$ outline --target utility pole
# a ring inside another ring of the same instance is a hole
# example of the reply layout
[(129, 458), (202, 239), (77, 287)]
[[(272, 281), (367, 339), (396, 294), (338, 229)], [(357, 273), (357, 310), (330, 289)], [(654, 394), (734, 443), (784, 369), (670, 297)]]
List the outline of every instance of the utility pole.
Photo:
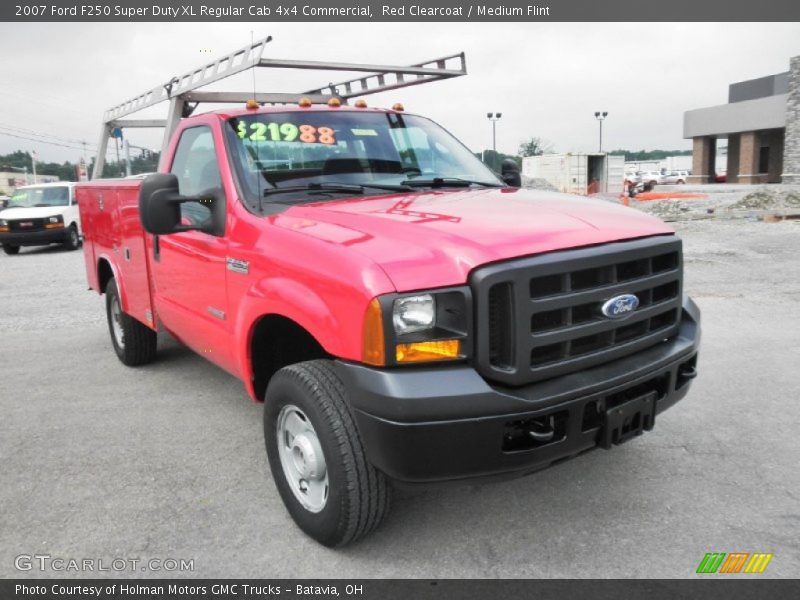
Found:
[(125, 162), (125, 166), (126, 176), (130, 177), (132, 173), (131, 172), (130, 146), (126, 137), (123, 143), (124, 147)]

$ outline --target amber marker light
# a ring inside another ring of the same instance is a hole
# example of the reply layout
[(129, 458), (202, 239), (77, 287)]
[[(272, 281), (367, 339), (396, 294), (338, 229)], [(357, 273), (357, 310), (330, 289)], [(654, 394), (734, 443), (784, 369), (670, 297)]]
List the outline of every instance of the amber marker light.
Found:
[(327, 105), (332, 108), (339, 108), (341, 105), (341, 101), (339, 98), (333, 97), (328, 100)]
[(312, 103), (310, 99), (307, 97), (303, 97), (299, 99), (298, 105), (302, 108), (307, 108), (311, 107)]
[(414, 343), (400, 344), (396, 345), (396, 361), (400, 363), (423, 362), (445, 360), (451, 360), (460, 358), (460, 340), (439, 340), (435, 341), (427, 341)]
[(255, 110), (261, 107), (259, 104), (256, 100), (252, 99), (248, 99), (246, 103), (246, 109), (249, 110)]
[(392, 110), (399, 112), (405, 111), (404, 110), (404, 106), (402, 103), (398, 102), (392, 106)]
[(359, 99), (355, 101), (354, 106), (357, 108), (364, 109), (362, 108), (367, 108), (367, 104), (366, 100), (363, 99)]
[(376, 297), (369, 304), (365, 314), (363, 326), (362, 341), (362, 361), (367, 364), (375, 366), (384, 366), (386, 362), (385, 353), (385, 341), (383, 327), (383, 317), (380, 303)]

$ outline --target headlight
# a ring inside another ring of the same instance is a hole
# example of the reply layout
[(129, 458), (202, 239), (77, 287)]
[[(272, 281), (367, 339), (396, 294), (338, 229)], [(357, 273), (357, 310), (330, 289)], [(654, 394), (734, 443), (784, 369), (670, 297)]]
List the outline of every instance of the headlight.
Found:
[(58, 223), (63, 221), (63, 217), (62, 215), (59, 215), (55, 216), (51, 216), (47, 218), (47, 223)]
[(0, 219), (0, 227), (8, 227), (8, 223), (6, 220)]
[(395, 299), (393, 305), (393, 321), (395, 333), (399, 335), (428, 330), (435, 326), (436, 307), (434, 297), (430, 294), (405, 297)]
[(470, 357), (472, 353), (470, 343), (472, 324), (471, 292), (467, 286), (407, 295), (389, 294), (375, 298), (370, 303), (365, 314), (362, 336), (362, 362), (376, 366), (397, 366), (413, 363), (462, 360)]

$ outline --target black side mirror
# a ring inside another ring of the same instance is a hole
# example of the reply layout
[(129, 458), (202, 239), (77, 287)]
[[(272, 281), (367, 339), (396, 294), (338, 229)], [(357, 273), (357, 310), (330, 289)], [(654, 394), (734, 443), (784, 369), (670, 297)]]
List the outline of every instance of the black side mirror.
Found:
[[(139, 197), (140, 220), (144, 229), (149, 233), (157, 235), (164, 235), (183, 231), (196, 230), (204, 231), (217, 235), (221, 235), (220, 226), (224, 224), (224, 196), (221, 189), (209, 190), (198, 196), (182, 196), (179, 192), (179, 183), (176, 175), (167, 173), (156, 173), (145, 178), (140, 188)], [(181, 203), (196, 202), (207, 206), (212, 203), (208, 208), (211, 216), (210, 222), (203, 226), (181, 224)]]
[(180, 196), (178, 180), (174, 174), (156, 173), (145, 178), (141, 185), (139, 195), (139, 203), (140, 219), (143, 227), (148, 233), (162, 235), (176, 232), (180, 224), (180, 205), (185, 199)]
[(501, 175), (504, 182), (510, 186), (515, 187), (521, 187), (522, 183), (521, 178), (521, 174), (519, 166), (513, 159), (507, 158), (501, 162)]

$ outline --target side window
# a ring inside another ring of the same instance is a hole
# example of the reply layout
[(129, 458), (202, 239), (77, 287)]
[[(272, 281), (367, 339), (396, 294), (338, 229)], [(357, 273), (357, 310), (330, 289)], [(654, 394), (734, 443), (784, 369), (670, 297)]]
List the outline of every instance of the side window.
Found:
[[(217, 161), (215, 147), (212, 132), (208, 127), (200, 126), (186, 129), (181, 135), (170, 172), (177, 176), (181, 195), (188, 196), (197, 195), (210, 189), (223, 187)], [(186, 202), (181, 205), (181, 217), (185, 224), (200, 225), (207, 222), (211, 217), (211, 212), (208, 205), (197, 202)]]
[(221, 177), (218, 168), (215, 147), (211, 130), (207, 127), (201, 126), (188, 129), (183, 132), (178, 145), (170, 172), (178, 176), (179, 190), (182, 195), (195, 195), (214, 187), (221, 187)]

